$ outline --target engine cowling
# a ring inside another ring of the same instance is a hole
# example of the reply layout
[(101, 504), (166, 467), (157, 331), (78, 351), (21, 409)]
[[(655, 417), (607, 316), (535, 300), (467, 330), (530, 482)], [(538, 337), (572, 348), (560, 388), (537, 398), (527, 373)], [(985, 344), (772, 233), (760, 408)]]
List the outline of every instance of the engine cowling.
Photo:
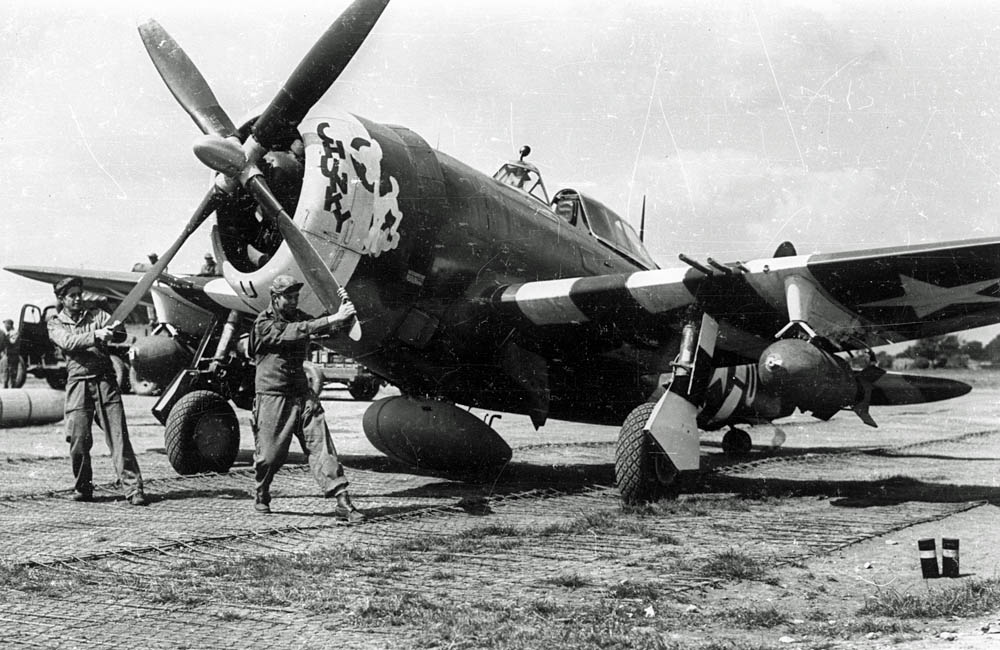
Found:
[(773, 343), (762, 354), (758, 363), (758, 372), (762, 387), (771, 394), (779, 396), (783, 404), (796, 407), (821, 419), (828, 419), (840, 410), (854, 406), (864, 396), (859, 383), (847, 362), (807, 341), (796, 339), (785, 339)]
[(509, 463), (512, 452), (506, 442), (487, 424), (469, 412), (448, 402), (404, 396), (392, 396), (375, 401), (367, 410), (363, 418), (363, 429), (368, 439), (376, 449), (394, 460), (413, 467), (442, 472), (477, 473)]

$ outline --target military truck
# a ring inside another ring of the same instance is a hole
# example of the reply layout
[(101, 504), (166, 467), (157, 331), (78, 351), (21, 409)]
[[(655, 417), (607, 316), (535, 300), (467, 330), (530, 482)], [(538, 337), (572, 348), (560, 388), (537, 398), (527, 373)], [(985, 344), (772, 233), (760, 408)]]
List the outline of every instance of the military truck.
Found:
[(345, 385), (352, 397), (357, 400), (362, 401), (370, 400), (376, 395), (383, 384), (382, 380), (352, 359), (320, 346), (314, 346), (310, 352), (309, 360), (303, 365), (313, 390), (319, 395), (328, 384), (337, 383)]

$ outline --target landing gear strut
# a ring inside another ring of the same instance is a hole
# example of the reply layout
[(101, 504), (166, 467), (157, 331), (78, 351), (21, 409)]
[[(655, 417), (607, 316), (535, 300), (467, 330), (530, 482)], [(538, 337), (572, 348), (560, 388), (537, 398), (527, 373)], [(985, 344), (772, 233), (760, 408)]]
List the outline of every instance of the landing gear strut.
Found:
[(631, 412), (622, 427), (616, 454), (616, 477), (623, 503), (631, 505), (676, 495), (680, 488), (680, 483), (698, 472), (700, 463), (700, 437), (697, 421), (698, 412), (704, 404), (707, 385), (712, 372), (712, 360), (718, 328), (717, 323), (708, 315), (692, 312), (684, 325), (680, 349), (671, 383), (656, 404), (642, 404)]
[[(224, 323), (215, 322), (206, 332), (197, 350), (191, 367), (180, 372), (165, 390), (153, 409), (153, 414), (165, 427), (165, 445), (172, 467), (181, 475), (208, 471), (227, 472), (234, 462), (239, 449), (240, 433), (238, 421), (229, 401), (247, 410), (253, 405), (253, 369), (244, 357), (234, 352), (241, 316), (234, 310)], [(206, 353), (213, 348), (215, 354)]]

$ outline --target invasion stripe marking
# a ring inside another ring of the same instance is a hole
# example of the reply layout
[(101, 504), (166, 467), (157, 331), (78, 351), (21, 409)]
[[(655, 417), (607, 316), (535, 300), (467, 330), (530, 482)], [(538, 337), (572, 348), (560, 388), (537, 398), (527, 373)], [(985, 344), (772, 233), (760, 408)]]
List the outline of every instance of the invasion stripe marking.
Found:
[(579, 310), (570, 297), (573, 284), (577, 282), (577, 278), (543, 281), (527, 283), (517, 288), (514, 298), (521, 312), (530, 320), (537, 325), (581, 322), (585, 322), (589, 320), (585, 314)]
[(635, 301), (647, 311), (651, 313), (662, 313), (695, 303), (695, 298), (683, 283), (686, 273), (690, 270), (683, 268), (668, 269), (638, 272), (629, 276), (626, 281), (626, 286)]

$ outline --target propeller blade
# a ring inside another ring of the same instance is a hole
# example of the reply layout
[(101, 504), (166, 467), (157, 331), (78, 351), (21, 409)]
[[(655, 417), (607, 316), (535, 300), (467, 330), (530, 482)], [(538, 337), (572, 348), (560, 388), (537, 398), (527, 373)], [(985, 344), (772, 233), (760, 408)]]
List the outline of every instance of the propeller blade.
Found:
[(223, 195), (214, 186), (204, 197), (180, 235), (171, 246), (146, 273), (114, 311), (110, 319), (111, 323), (122, 322), (135, 308), (156, 281), (187, 239), (205, 220), (217, 208), (219, 199)]
[(302, 60), (256, 123), (253, 129), (254, 138), (266, 148), (274, 143), (298, 124), (309, 110), (332, 85), (350, 61), (380, 17), (389, 0), (355, 0), (331, 25)]
[(183, 50), (157, 21), (150, 19), (138, 27), (143, 43), (158, 72), (172, 94), (204, 133), (228, 137), (236, 134), (236, 129), (232, 121), (219, 104), (211, 89), (199, 71)]
[[(245, 188), (251, 192), (266, 215), (275, 220), (285, 241), (306, 281), (326, 310), (334, 314), (339, 308), (341, 301), (338, 291), (341, 286), (323, 260), (304, 234), (294, 223), (260, 176), (252, 176), (246, 181)], [(352, 340), (360, 340), (361, 334), (359, 322), (356, 318), (349, 335)]]

